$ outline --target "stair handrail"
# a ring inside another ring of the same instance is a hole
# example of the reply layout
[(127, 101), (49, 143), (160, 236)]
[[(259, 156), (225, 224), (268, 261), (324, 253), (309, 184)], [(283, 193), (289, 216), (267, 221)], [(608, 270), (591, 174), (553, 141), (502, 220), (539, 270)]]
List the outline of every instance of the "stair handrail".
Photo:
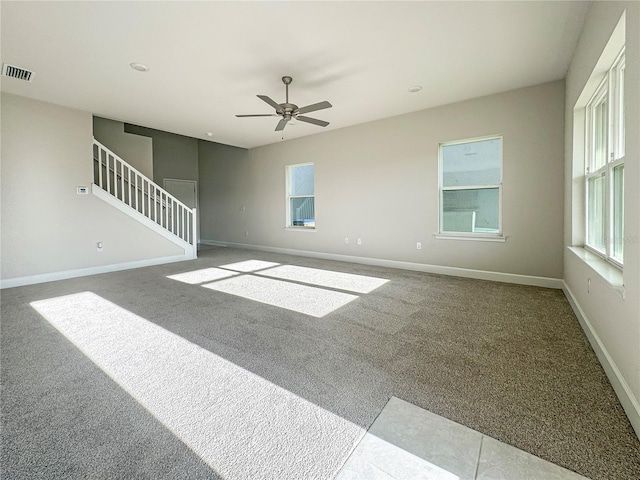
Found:
[[(122, 158), (98, 141), (94, 139), (94, 144), (100, 148), (101, 148), (125, 165), (129, 169), (136, 173), (138, 176), (143, 178), (143, 180), (156, 185), (155, 182), (124, 160)], [(175, 197), (167, 191), (158, 185), (157, 187), (159, 191), (160, 190), (176, 203), (184, 208), (188, 210), (192, 210), (192, 208), (188, 206)]]

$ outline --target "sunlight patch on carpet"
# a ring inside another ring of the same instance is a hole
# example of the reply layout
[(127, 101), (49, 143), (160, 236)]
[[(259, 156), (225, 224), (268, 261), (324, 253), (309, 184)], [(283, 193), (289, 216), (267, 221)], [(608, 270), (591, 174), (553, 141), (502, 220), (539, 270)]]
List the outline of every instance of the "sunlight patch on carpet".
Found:
[(33, 302), (32, 306), (90, 359), (225, 479), (274, 479), (333, 478), (353, 448), (364, 434), (364, 429), (218, 356), (91, 292), (86, 292)]
[(242, 297), (251, 300), (294, 311), (315, 317), (320, 318), (358, 298), (358, 296), (345, 293), (291, 283), (268, 278), (253, 276), (238, 276), (203, 285), (203, 287), (217, 291)]
[(249, 260), (225, 265), (219, 267), (222, 268), (232, 270), (240, 272), (252, 272), (269, 268), (274, 267), (280, 265), (279, 263), (257, 260)]
[(359, 293), (369, 293), (389, 281), (385, 279), (373, 277), (311, 268), (292, 265), (282, 265), (259, 273), (259, 275), (286, 280), (295, 281), (326, 287)]
[(239, 273), (229, 271), (217, 268), (208, 268), (206, 269), (196, 270), (168, 276), (167, 278), (194, 285), (230, 277), (239, 274)]

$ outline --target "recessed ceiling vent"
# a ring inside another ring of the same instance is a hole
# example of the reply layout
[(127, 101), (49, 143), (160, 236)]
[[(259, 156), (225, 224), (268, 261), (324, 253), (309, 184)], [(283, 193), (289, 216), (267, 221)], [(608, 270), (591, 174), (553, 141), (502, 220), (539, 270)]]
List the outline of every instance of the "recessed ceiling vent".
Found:
[(7, 64), (3, 64), (2, 71), (2, 75), (5, 76), (22, 80), (29, 82), (31, 82), (34, 73), (28, 70)]

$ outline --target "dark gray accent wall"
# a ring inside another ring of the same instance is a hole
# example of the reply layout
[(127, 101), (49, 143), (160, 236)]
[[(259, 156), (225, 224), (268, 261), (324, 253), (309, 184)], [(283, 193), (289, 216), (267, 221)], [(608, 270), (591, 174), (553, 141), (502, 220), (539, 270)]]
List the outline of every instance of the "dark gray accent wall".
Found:
[(150, 137), (153, 143), (153, 181), (162, 187), (164, 179), (194, 180), (198, 182), (198, 223), (199, 238), (210, 239), (226, 238), (229, 231), (233, 237), (243, 236), (248, 227), (243, 219), (246, 210), (241, 207), (247, 203), (247, 197), (243, 194), (248, 170), (248, 150), (241, 148), (197, 139), (176, 134), (130, 124), (124, 124), (124, 132)]
[(199, 140), (198, 145), (199, 171), (200, 185), (199, 194), (200, 216), (200, 236), (204, 239), (212, 240), (228, 238), (242, 238), (246, 232), (251, 230), (247, 222), (247, 213), (253, 206), (246, 205), (249, 200), (244, 194), (249, 172), (249, 153), (247, 149)]
[(125, 132), (150, 137), (153, 142), (153, 181), (162, 187), (164, 178), (198, 181), (198, 139), (125, 123)]

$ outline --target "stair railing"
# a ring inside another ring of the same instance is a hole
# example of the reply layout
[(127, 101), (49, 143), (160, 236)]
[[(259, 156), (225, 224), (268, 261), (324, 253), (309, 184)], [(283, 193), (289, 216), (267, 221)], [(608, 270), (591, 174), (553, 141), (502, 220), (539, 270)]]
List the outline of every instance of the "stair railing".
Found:
[(195, 253), (197, 246), (196, 223), (196, 209), (187, 206), (122, 159), (94, 138), (93, 143), (94, 173), (94, 183), (101, 188), (147, 218), (159, 225), (167, 231), (192, 245)]

